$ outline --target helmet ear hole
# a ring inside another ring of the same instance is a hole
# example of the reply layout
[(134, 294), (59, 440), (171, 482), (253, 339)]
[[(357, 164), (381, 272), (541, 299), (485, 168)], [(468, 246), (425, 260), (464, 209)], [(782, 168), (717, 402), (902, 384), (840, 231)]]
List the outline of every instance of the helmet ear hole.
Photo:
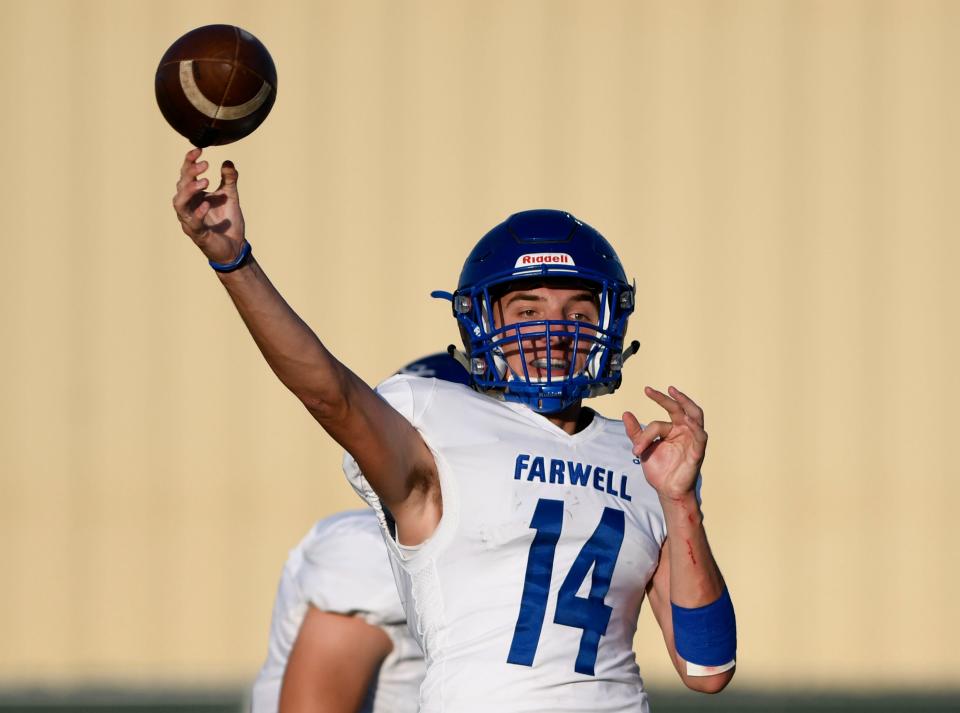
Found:
[(472, 300), (470, 296), (466, 295), (456, 295), (454, 298), (454, 309), (457, 314), (470, 314), (472, 307)]

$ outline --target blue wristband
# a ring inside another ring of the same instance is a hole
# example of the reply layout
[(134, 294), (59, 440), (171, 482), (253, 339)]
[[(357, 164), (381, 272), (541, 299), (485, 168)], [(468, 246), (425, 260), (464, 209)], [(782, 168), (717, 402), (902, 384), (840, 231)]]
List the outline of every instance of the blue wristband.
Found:
[(736, 636), (736, 622), (732, 602), (725, 587), (720, 597), (710, 604), (695, 608), (684, 608), (671, 603), (673, 626), (676, 650), (685, 661), (701, 666), (711, 667), (722, 666), (735, 660), (737, 643)]
[(252, 249), (250, 243), (245, 241), (238, 256), (233, 261), (226, 263), (219, 263), (209, 259), (209, 264), (215, 271), (225, 273), (231, 272), (244, 266), (249, 260), (252, 255)]

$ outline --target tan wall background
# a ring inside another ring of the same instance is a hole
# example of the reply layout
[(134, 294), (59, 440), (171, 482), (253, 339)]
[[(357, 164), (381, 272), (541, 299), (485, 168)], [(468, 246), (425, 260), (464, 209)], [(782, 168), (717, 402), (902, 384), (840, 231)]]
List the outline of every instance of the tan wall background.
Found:
[[(253, 137), (207, 156), (237, 161), (250, 238), (262, 263), (290, 300), (344, 361), (370, 381), (457, 338), (446, 307), (427, 298), (431, 288), (452, 288), (468, 248), (511, 211), (532, 207), (564, 207), (598, 227), (617, 247), (642, 296), (631, 330), (644, 345), (619, 393), (596, 404), (608, 414), (632, 406), (646, 419), (659, 417), (640, 388), (676, 382), (704, 404), (711, 434), (704, 493), (709, 533), (736, 600), (741, 638), (739, 685), (947, 685), (954, 682), (960, 576), (953, 512), (960, 486), (953, 454), (958, 422), (957, 240), (960, 3), (917, 0), (489, 1), (164, 2), (0, 0), (0, 156), (0, 404), (0, 681), (216, 683), (250, 678), (263, 656), (272, 597), (285, 552), (318, 517), (359, 503), (339, 475), (339, 451), (266, 369), (208, 266), (180, 233), (169, 204), (185, 142), (166, 126), (155, 106), (151, 77), (165, 46), (193, 26), (219, 21), (243, 25), (266, 42), (279, 68), (279, 95), (272, 115)], [(638, 644), (640, 665), (652, 681), (673, 680), (652, 618), (645, 611)]]

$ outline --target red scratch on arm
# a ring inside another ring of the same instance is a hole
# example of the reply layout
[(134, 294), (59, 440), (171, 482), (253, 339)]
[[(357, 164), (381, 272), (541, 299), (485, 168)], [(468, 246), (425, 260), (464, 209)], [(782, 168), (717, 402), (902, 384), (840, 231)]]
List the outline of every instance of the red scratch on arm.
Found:
[(692, 545), (688, 539), (686, 542), (688, 549), (688, 554), (693, 564), (693, 565), (698, 564), (693, 551)]

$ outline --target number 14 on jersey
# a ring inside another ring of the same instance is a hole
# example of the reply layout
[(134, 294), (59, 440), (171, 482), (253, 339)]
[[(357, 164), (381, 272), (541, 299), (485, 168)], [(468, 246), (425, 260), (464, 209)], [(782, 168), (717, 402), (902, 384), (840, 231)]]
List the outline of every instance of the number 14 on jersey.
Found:
[[(579, 673), (594, 676), (600, 638), (605, 635), (613, 609), (604, 600), (608, 592), (624, 536), (625, 520), (623, 511), (609, 507), (604, 509), (598, 526), (576, 557), (559, 590), (553, 623), (583, 630), (574, 668)], [(536, 531), (529, 553), (519, 613), (507, 662), (527, 666), (533, 665), (545, 617), (556, 549), (560, 537), (564, 511), (564, 501), (540, 498), (529, 526)], [(593, 571), (589, 595), (583, 598), (576, 595), (592, 567)]]

